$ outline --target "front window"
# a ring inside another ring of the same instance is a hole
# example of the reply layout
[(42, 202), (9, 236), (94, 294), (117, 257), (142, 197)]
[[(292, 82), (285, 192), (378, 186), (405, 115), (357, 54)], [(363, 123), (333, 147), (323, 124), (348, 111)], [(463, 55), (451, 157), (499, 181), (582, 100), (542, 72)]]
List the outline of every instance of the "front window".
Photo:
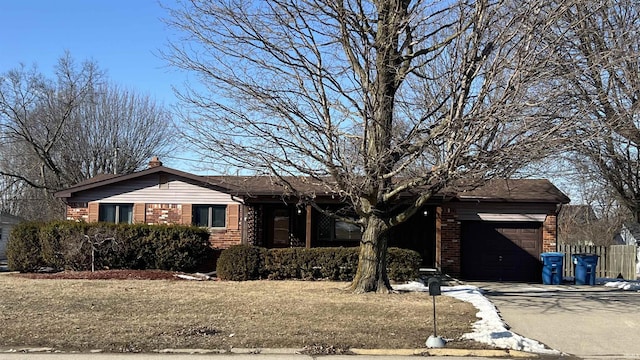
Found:
[(133, 223), (133, 204), (100, 204), (99, 209), (99, 214), (98, 219), (100, 222), (119, 223), (126, 223), (130, 224)]
[(359, 226), (355, 224), (337, 220), (335, 222), (335, 238), (338, 240), (361, 240), (362, 236), (361, 230)]
[(224, 228), (226, 225), (226, 205), (193, 205), (193, 225), (201, 227)]
[(360, 228), (358, 225), (348, 222), (335, 219), (325, 215), (320, 215), (318, 230), (319, 239), (323, 241), (360, 241), (362, 237), (362, 233)]

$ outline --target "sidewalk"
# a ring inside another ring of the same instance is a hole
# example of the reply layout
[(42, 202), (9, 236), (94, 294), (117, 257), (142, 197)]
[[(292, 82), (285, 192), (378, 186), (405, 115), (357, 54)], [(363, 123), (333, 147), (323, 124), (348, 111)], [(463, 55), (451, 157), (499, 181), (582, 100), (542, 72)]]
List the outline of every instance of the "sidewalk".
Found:
[(252, 359), (270, 360), (274, 359), (297, 360), (306, 360), (324, 358), (334, 360), (345, 360), (357, 358), (359, 360), (405, 360), (409, 357), (422, 356), (427, 356), (431, 359), (445, 359), (449, 360), (462, 359), (466, 360), (473, 359), (499, 358), (522, 359), (536, 359), (538, 355), (516, 351), (502, 350), (476, 350), (454, 349), (352, 349), (353, 354), (347, 355), (310, 355), (298, 354), (298, 349), (235, 349), (225, 354), (218, 350), (186, 349), (174, 349), (159, 353), (134, 354), (130, 353), (77, 353), (49, 352), (44, 348), (33, 348), (31, 349), (20, 349), (16, 352), (0, 352), (0, 360), (53, 360), (64, 359), (77, 360), (89, 358), (99, 360), (149, 360), (153, 359), (188, 360), (207, 358), (214, 358), (218, 360), (224, 360), (231, 359), (235, 360)]

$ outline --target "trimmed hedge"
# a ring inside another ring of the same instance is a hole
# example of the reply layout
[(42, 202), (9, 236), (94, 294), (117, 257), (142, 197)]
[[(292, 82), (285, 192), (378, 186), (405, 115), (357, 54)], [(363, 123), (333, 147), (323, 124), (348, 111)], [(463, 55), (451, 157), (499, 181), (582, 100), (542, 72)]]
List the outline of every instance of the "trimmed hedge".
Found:
[(388, 272), (389, 278), (398, 281), (408, 281), (413, 280), (419, 277), (419, 269), (422, 262), (422, 256), (416, 251), (398, 248), (389, 248), (387, 260), (388, 262)]
[[(217, 275), (220, 279), (236, 281), (253, 280), (264, 278), (275, 279), (323, 279), (349, 281), (353, 279), (357, 270), (359, 248), (302, 248), (268, 249), (253, 246), (237, 245), (223, 251), (218, 261)], [(390, 279), (397, 281), (404, 281), (417, 278), (421, 259), (420, 255), (412, 250), (396, 248), (389, 248), (388, 253), (388, 275)]]
[(42, 224), (33, 222), (24, 222), (14, 226), (7, 244), (6, 252), (9, 269), (22, 272), (31, 272), (36, 270), (43, 266), (42, 252), (39, 237), (39, 231)]
[(86, 270), (91, 269), (92, 246), (94, 249), (94, 265), (96, 269), (156, 269), (176, 271), (194, 271), (213, 257), (213, 250), (210, 246), (208, 231), (197, 227), (140, 225), (70, 222), (61, 222), (20, 224), (13, 229), (7, 249), (7, 256), (10, 269), (22, 272), (31, 272), (43, 267), (51, 267), (55, 269)]
[(223, 280), (242, 281), (262, 279), (266, 275), (265, 261), (267, 250), (264, 248), (245, 245), (236, 245), (222, 251), (218, 259), (216, 269), (217, 277)]

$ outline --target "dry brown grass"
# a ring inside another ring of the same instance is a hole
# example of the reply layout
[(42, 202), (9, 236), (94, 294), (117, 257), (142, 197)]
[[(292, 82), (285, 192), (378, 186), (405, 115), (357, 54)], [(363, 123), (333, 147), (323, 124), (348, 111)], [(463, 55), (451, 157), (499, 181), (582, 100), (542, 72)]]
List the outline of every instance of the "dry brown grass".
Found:
[[(148, 351), (166, 348), (193, 348), (226, 349), (232, 347), (287, 347), (300, 348), (314, 345), (333, 346), (337, 348), (419, 348), (433, 331), (431, 298), (425, 293), (375, 294), (354, 295), (343, 290), (347, 284), (335, 282), (272, 281), (228, 282), (215, 281), (201, 282), (157, 280), (72, 280), (30, 279), (8, 274), (0, 274), (0, 347), (41, 346), (65, 350)], [(476, 311), (472, 305), (441, 295), (437, 300), (439, 335), (453, 339), (470, 330)]]

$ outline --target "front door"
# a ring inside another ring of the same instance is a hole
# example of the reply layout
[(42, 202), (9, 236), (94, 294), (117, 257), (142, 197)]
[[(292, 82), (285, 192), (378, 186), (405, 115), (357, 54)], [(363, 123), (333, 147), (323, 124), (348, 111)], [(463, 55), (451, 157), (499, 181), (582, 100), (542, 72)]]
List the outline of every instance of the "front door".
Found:
[(272, 242), (271, 247), (290, 247), (290, 213), (288, 209), (274, 209), (273, 214), (272, 229), (271, 236)]

